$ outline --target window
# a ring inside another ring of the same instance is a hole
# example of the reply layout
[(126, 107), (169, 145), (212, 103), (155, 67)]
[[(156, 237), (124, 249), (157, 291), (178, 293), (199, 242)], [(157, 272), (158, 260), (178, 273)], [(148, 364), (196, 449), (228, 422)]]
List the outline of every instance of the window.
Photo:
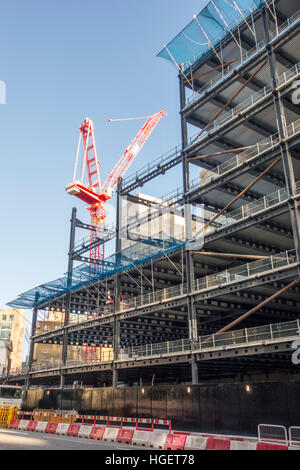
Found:
[(10, 315), (9, 318), (10, 320), (14, 320), (14, 315)]
[(7, 319), (7, 315), (2, 315), (2, 320), (5, 321)]
[(1, 398), (13, 398), (17, 399), (21, 398), (22, 394), (22, 390), (20, 389), (7, 388), (3, 388), (1, 387), (0, 393)]

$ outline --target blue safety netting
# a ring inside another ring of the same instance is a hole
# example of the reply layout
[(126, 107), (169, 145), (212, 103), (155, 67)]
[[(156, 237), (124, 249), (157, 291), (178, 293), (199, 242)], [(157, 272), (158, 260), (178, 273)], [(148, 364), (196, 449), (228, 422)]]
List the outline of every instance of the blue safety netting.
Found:
[(210, 0), (204, 9), (168, 44), (163, 49), (158, 56), (174, 62), (185, 71), (191, 66), (203, 58), (212, 50), (212, 46), (217, 47), (220, 42), (230, 35), (229, 30), (233, 31), (242, 23), (265, 4), (263, 0), (213, 0), (213, 4)]
[(13, 308), (19, 308), (28, 309), (41, 306), (45, 307), (47, 303), (64, 294), (70, 291), (72, 292), (92, 283), (114, 274), (142, 264), (152, 259), (177, 249), (185, 245), (187, 243), (173, 238), (165, 241), (156, 239), (141, 243), (137, 243), (125, 249), (118, 253), (105, 258), (103, 265), (91, 267), (87, 264), (81, 264), (73, 269), (71, 286), (69, 288), (67, 273), (64, 277), (45, 283), (19, 295), (18, 298), (6, 304)]

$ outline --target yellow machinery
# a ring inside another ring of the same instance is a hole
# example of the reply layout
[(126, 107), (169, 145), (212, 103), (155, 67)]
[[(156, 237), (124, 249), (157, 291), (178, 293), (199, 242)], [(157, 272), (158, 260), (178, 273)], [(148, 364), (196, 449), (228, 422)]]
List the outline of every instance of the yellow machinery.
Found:
[(12, 420), (17, 418), (18, 408), (19, 407), (13, 406), (15, 407), (7, 406), (0, 406), (0, 428), (10, 428), (11, 422)]

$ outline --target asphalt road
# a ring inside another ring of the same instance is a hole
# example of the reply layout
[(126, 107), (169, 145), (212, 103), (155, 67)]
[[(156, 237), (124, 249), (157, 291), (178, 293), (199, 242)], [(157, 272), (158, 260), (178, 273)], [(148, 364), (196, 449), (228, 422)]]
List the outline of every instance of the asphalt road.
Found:
[(77, 438), (66, 436), (59, 436), (55, 435), (22, 431), (7, 429), (0, 429), (0, 450), (71, 450), (125, 450), (129, 451), (140, 450), (145, 450), (145, 447), (141, 447), (100, 441), (96, 441), (91, 439)]

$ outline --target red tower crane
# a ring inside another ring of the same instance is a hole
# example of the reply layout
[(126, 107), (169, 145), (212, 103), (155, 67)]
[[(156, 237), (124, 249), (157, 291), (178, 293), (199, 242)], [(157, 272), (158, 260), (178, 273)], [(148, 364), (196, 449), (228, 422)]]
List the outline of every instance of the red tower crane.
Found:
[[(73, 182), (66, 186), (67, 193), (77, 197), (87, 204), (91, 217), (91, 230), (90, 239), (92, 244), (96, 239), (104, 237), (106, 212), (105, 207), (106, 201), (112, 198), (113, 191), (118, 181), (125, 173), (140, 151), (161, 118), (167, 114), (165, 110), (163, 110), (148, 117), (146, 122), (126, 150), (107, 178), (103, 185), (101, 185), (100, 172), (95, 142), (93, 122), (87, 118), (80, 127), (80, 132), (73, 178)], [(104, 259), (104, 244), (101, 244), (90, 250), (90, 256), (91, 262)], [(76, 179), (80, 149), (81, 150), (81, 140), (83, 140), (84, 154), (80, 181)], [(87, 179), (85, 184), (84, 175), (86, 169), (87, 171)]]

